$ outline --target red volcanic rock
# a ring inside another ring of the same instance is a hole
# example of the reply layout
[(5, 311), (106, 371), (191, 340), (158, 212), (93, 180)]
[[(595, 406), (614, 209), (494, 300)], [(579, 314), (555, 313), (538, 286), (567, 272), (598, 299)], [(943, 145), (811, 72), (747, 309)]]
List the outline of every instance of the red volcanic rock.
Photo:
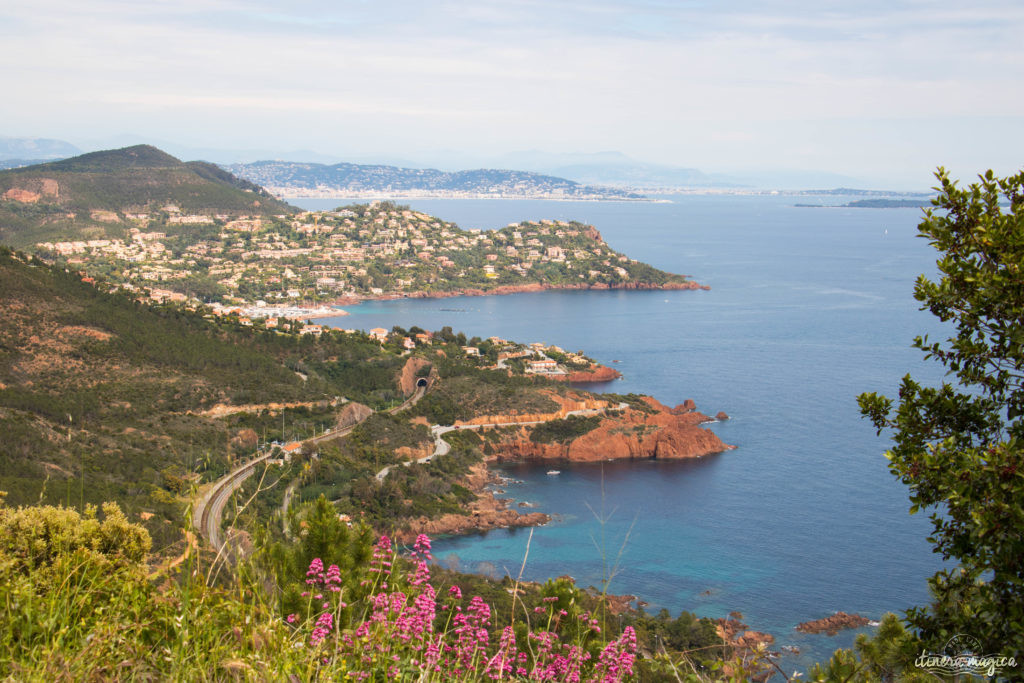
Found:
[(435, 519), (423, 517), (412, 520), (406, 524), (405, 528), (395, 534), (397, 540), (402, 543), (411, 543), (421, 533), (433, 536), (468, 533), (493, 529), (543, 525), (552, 518), (544, 513), (536, 512), (524, 514), (508, 508), (508, 501), (495, 498), (492, 493), (484, 491), (484, 486), (494, 478), (485, 465), (479, 464), (472, 468), (470, 473), (462, 482), (479, 496), (470, 504), (466, 514), (449, 513)]
[(553, 393), (545, 392), (545, 395), (559, 404), (559, 408), (556, 412), (548, 413), (520, 413), (514, 411), (510, 414), (488, 415), (478, 415), (472, 419), (456, 421), (456, 425), (513, 425), (523, 423), (536, 423), (565, 418), (571, 411), (586, 410), (601, 410), (611, 407), (608, 401), (584, 397), (574, 394), (563, 396)]
[(796, 630), (806, 633), (824, 633), (830, 636), (836, 635), (840, 630), (863, 627), (870, 623), (869, 619), (860, 615), (844, 613), (840, 611), (829, 617), (813, 621), (805, 622), (801, 623), (796, 626)]
[(710, 418), (696, 411), (678, 414), (652, 399), (648, 399), (648, 404), (656, 410), (653, 414), (629, 408), (614, 416), (605, 416), (597, 428), (568, 442), (539, 443), (529, 440), (530, 429), (526, 426), (513, 435), (507, 435), (495, 445), (495, 458), (500, 459), (565, 459), (575, 461), (599, 461), (609, 459), (640, 458), (660, 458), (677, 459), (698, 457), (730, 450), (714, 433), (699, 426)]
[(416, 389), (416, 382), (418, 378), (418, 372), (424, 368), (432, 367), (432, 364), (426, 359), (416, 356), (412, 356), (406, 362), (403, 367), (399, 377), (399, 386), (404, 396), (410, 396)]
[(19, 188), (11, 188), (2, 195), (3, 200), (15, 201), (21, 203), (36, 203), (41, 199), (42, 195), (38, 193), (33, 192)]
[(374, 412), (369, 407), (357, 402), (348, 402), (338, 411), (336, 421), (336, 429), (342, 429), (354, 425), (364, 420)]
[(730, 418), (728, 414), (723, 411), (719, 411), (715, 416), (715, 419), (722, 421), (729, 420)]
[(598, 283), (586, 283), (562, 285), (535, 282), (519, 285), (501, 285), (489, 290), (477, 288), (467, 288), (445, 291), (415, 291), (367, 296), (337, 298), (333, 303), (340, 305), (351, 305), (361, 300), (388, 300), (400, 298), (445, 298), (459, 296), (480, 296), (538, 292), (550, 290), (605, 290), (614, 289), (637, 290), (709, 290), (708, 286), (691, 281), (671, 282), (662, 284), (641, 282), (627, 282), (614, 284)]
[(556, 377), (556, 379), (576, 383), (601, 382), (609, 381), (617, 379), (622, 376), (620, 372), (606, 366), (596, 365), (588, 369), (579, 371), (575, 371), (568, 374)]

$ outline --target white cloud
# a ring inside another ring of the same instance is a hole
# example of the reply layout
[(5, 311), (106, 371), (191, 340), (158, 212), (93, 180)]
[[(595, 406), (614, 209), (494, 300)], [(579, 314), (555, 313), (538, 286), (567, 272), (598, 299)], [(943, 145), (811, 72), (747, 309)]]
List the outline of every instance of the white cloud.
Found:
[[(945, 1), (878, 3), (798, 2), (706, 4), (702, 3), (508, 0), (504, 2), (300, 2), (284, 10), (279, 3), (234, 0), (154, 2), (44, 0), (0, 9), (0, 57), (8, 66), (0, 117), (12, 128), (4, 133), (66, 137), (136, 131), (188, 143), (225, 138), (273, 147), (267, 136), (283, 136), (292, 144), (368, 154), (401, 152), (403, 148), (470, 148), (497, 154), (522, 147), (558, 150), (618, 149), (631, 154), (698, 167), (728, 159), (768, 164), (784, 153), (807, 164), (836, 171), (929, 167), (945, 162), (943, 155), (972, 156), (960, 141), (970, 138), (976, 159), (1022, 153), (1014, 131), (1024, 117), (1024, 49), (1024, 8), (1017, 3), (984, 1), (969, 6)], [(907, 130), (948, 130), (949, 140), (924, 140)], [(899, 148), (901, 159), (884, 152)], [(979, 119), (992, 123), (977, 131)], [(864, 150), (876, 149), (875, 162)]]

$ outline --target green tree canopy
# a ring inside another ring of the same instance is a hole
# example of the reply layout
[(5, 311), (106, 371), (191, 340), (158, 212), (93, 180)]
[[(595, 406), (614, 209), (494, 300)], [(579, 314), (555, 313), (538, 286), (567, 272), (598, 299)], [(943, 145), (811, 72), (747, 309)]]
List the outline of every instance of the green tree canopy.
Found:
[(934, 341), (925, 336), (916, 338), (913, 345), (946, 367), (950, 379), (938, 387), (923, 387), (908, 375), (902, 381), (897, 402), (871, 392), (858, 397), (862, 413), (871, 419), (880, 433), (892, 430), (893, 447), (886, 453), (892, 473), (910, 488), (911, 514), (923, 509), (932, 511), (934, 551), (959, 566), (941, 571), (929, 580), (934, 599), (930, 607), (909, 609), (907, 618), (927, 646), (938, 652), (952, 636), (962, 632), (979, 639), (986, 653), (1000, 653), (1024, 661), (1024, 425), (1024, 211), (1024, 172), (1001, 180), (990, 172), (962, 190), (941, 167), (937, 173), (939, 194), (918, 229), (940, 253), (937, 282), (922, 276), (916, 282), (915, 299), (955, 331), (946, 340)]

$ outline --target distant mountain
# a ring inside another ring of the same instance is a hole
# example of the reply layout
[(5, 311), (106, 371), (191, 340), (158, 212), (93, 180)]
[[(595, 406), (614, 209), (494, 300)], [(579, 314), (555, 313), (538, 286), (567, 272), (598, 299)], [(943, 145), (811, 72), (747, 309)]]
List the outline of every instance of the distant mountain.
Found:
[(555, 154), (537, 151), (523, 151), (508, 154), (499, 158), (500, 162), (510, 166), (572, 179), (581, 183), (597, 184), (644, 189), (709, 187), (714, 186), (731, 185), (697, 169), (638, 161), (620, 152), (610, 151), (591, 153), (577, 153)]
[(569, 178), (581, 182), (632, 188), (643, 191), (716, 188), (724, 189), (775, 190), (795, 190), (833, 185), (863, 184), (865, 180), (826, 171), (782, 169), (731, 169), (727, 171), (710, 172), (691, 167), (666, 163), (653, 163), (638, 160), (617, 151), (605, 151), (593, 153), (553, 153), (532, 150), (510, 153), (497, 158), (495, 162), (512, 167)]
[(81, 154), (81, 150), (66, 141), (53, 139), (37, 138), (0, 137), (0, 160), (16, 159), (21, 160), (46, 160), (59, 159)]
[[(208, 162), (183, 162), (152, 146), (141, 145), (122, 149), (95, 152), (53, 162), (0, 171), (0, 240), (17, 247), (49, 239), (92, 238), (121, 235), (133, 223), (126, 214), (158, 214), (163, 206), (172, 205), (185, 214), (265, 215), (287, 213), (297, 209), (275, 199), (259, 186), (236, 177)], [(169, 225), (165, 231), (184, 229), (180, 225)]]
[(449, 172), (432, 169), (404, 168), (395, 166), (342, 163), (331, 165), (283, 161), (260, 161), (252, 163), (232, 164), (223, 167), (236, 175), (264, 186), (279, 196), (304, 196), (347, 197), (380, 194), (394, 197), (434, 195), (468, 197), (522, 197), (581, 199), (642, 199), (641, 195), (621, 189), (587, 185), (563, 178), (522, 171), (483, 169)]

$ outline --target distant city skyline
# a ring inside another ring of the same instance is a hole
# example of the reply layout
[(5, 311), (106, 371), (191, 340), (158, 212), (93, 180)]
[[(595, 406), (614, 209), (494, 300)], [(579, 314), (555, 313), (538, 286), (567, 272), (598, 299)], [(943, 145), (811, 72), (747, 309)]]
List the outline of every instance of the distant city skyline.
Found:
[(0, 8), (0, 52), (7, 67), (0, 111), (0, 136), (63, 138), (87, 150), (114, 141), (170, 141), (183, 148), (235, 150), (310, 150), (326, 158), (415, 162), (450, 166), (534, 149), (554, 154), (617, 151), (639, 160), (713, 173), (825, 171), (879, 186), (918, 189), (931, 185), (931, 172), (941, 164), (966, 181), (988, 168), (1007, 174), (1024, 166), (1024, 44), (1024, 7), (1015, 1), (983, 0), (969, 5), (945, 1), (728, 3), (505, 0), (501, 2), (297, 2), (284, 9), (276, 3), (221, 0), (155, 2), (45, 0)]

